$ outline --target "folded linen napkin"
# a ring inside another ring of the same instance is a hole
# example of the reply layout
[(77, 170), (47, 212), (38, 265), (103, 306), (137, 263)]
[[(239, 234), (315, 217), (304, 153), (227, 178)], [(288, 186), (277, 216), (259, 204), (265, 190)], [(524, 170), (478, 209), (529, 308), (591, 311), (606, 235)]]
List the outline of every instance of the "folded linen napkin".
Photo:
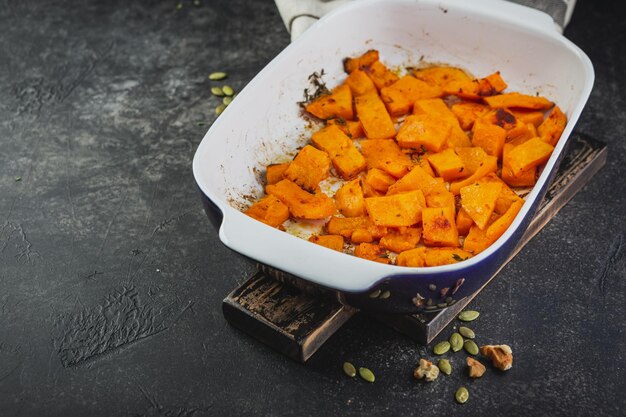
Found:
[[(292, 41), (302, 34), (306, 29), (325, 14), (337, 7), (350, 1), (359, 1), (357, 0), (275, 0), (277, 7), (287, 29), (290, 32)], [(521, 4), (543, 11), (552, 17), (558, 29), (563, 30), (570, 20), (576, 1), (577, 0), (508, 0)]]

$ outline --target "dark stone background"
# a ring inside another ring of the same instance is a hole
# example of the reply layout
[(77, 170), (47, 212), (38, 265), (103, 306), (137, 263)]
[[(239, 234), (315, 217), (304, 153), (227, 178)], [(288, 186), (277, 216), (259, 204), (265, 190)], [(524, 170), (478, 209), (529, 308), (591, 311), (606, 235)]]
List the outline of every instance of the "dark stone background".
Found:
[[(330, 415), (518, 415), (615, 416), (625, 412), (625, 356), (626, 184), (625, 97), (622, 78), (626, 65), (625, 36), (616, 1), (580, 1), (566, 35), (589, 54), (596, 68), (596, 85), (577, 130), (610, 143), (607, 165), (471, 304), (483, 314), (473, 325), (483, 342), (509, 343), (515, 352), (515, 368), (504, 374), (490, 372), (479, 381), (468, 381), (458, 359), (454, 375), (428, 385), (411, 379), (412, 369), (425, 349), (393, 331), (358, 316), (348, 323), (305, 366), (286, 359), (229, 326), (221, 315), (220, 300), (253, 270), (254, 264), (224, 247), (203, 213), (190, 169), (194, 150), (211, 123), (218, 100), (210, 95), (209, 71), (227, 70), (230, 84), (239, 90), (289, 42), (273, 1), (204, 0), (195, 8), (189, 0), (176, 12), (175, 1), (0, 1), (0, 412), (0, 416), (97, 416)], [(378, 379), (374, 385), (346, 378), (339, 369), (346, 358), (375, 370)], [(452, 394), (461, 383), (470, 386), (471, 400), (464, 406), (455, 405)]]

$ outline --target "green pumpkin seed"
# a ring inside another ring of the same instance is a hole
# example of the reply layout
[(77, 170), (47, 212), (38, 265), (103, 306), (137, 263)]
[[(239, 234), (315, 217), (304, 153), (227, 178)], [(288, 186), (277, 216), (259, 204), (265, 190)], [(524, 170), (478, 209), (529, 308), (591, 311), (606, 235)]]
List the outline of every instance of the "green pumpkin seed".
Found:
[(381, 294), (381, 290), (379, 289), (377, 289), (375, 290), (369, 294), (369, 298), (378, 298)]
[(383, 291), (379, 297), (381, 299), (386, 299), (390, 297), (390, 291), (388, 290), (384, 290), (386, 291)]
[(461, 350), (463, 347), (463, 338), (460, 334), (455, 332), (450, 337), (449, 341), (453, 352), (457, 352)]
[(459, 328), (459, 333), (464, 337), (469, 339), (473, 339), (475, 338), (475, 334), (474, 331), (467, 327), (462, 326), (460, 327)]
[(352, 364), (349, 362), (344, 362), (343, 365), (343, 370), (346, 375), (350, 377), (355, 377), (356, 375), (356, 369), (353, 364)]
[(226, 85), (222, 87), (222, 90), (226, 96), (231, 96), (235, 93), (234, 92), (233, 88), (227, 85)]
[(456, 391), (455, 396), (455, 400), (460, 404), (466, 403), (469, 398), (469, 392), (466, 387), (461, 387)]
[(224, 72), (213, 72), (207, 77), (211, 80), (221, 80), (227, 77), (227, 74)]
[(479, 353), (479, 349), (477, 345), (474, 341), (470, 340), (465, 340), (464, 344), (463, 345), (464, 349), (471, 355), (476, 355)]
[(375, 376), (372, 371), (367, 368), (361, 367), (359, 369), (359, 376), (366, 381), (372, 383), (375, 381)]
[(228, 106), (232, 101), (234, 99), (231, 97), (226, 96), (228, 97), (224, 97), (222, 101), (224, 105)]
[(437, 355), (441, 355), (449, 351), (451, 346), (449, 342), (447, 341), (442, 341), (438, 343), (433, 347), (433, 353)]
[(462, 311), (458, 316), (458, 319), (462, 321), (467, 322), (472, 321), (479, 317), (480, 313), (478, 311), (472, 310), (464, 310), (466, 311)]
[(222, 88), (218, 87), (212, 87), (211, 89), (211, 93), (216, 96), (220, 97), (224, 96), (224, 92), (223, 92)]
[(225, 110), (226, 106), (223, 104), (221, 104), (215, 108), (215, 112), (218, 116)]
[(451, 365), (449, 360), (445, 359), (440, 359), (437, 365), (441, 372), (442, 372), (447, 375), (450, 375), (452, 370)]

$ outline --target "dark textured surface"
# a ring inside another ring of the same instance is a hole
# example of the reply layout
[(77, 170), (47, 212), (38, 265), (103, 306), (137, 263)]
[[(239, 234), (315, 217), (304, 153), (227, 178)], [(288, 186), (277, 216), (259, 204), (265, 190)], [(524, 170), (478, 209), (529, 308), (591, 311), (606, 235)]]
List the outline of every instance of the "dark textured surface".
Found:
[[(576, 129), (609, 142), (608, 164), (472, 303), (483, 314), (473, 326), (483, 342), (509, 342), (515, 353), (515, 368), (504, 375), (489, 371), (480, 381), (468, 381), (461, 369), (462, 356), (454, 356), (454, 374), (427, 385), (411, 379), (412, 368), (426, 350), (387, 328), (357, 315), (304, 366), (290, 361), (225, 324), (220, 308), (222, 298), (254, 269), (252, 263), (224, 247), (204, 216), (191, 173), (192, 154), (212, 119), (217, 100), (209, 94), (208, 72), (218, 69), (230, 72), (229, 84), (239, 89), (286, 45), (289, 38), (271, 1), (203, 1), (199, 8), (188, 2), (177, 12), (174, 2), (21, 2), (0, 0), (0, 321), (0, 416), (78, 416), (343, 415), (520, 415), (615, 416), (624, 413), (625, 403), (626, 205), (625, 95), (621, 76), (626, 65), (626, 36), (619, 28), (618, 2), (580, 1), (566, 35), (589, 54), (596, 68), (597, 84)], [(345, 359), (372, 369), (378, 377), (374, 385), (346, 378), (339, 369)], [(470, 387), (471, 400), (463, 406), (455, 405), (452, 394), (461, 383)]]

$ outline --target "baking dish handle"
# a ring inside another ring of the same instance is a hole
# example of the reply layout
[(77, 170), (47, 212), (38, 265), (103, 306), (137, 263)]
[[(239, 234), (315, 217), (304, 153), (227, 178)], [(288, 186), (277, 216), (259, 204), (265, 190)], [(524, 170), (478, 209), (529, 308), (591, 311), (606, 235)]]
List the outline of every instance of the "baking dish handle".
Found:
[(455, 7), (463, 8), (482, 13), (480, 14), (491, 16), (500, 20), (508, 21), (526, 26), (530, 29), (534, 29), (542, 32), (553, 33), (562, 33), (562, 28), (546, 13), (537, 9), (508, 1), (502, 0), (474, 0), (470, 1), (464, 0), (449, 0), (442, 4), (454, 4)]

